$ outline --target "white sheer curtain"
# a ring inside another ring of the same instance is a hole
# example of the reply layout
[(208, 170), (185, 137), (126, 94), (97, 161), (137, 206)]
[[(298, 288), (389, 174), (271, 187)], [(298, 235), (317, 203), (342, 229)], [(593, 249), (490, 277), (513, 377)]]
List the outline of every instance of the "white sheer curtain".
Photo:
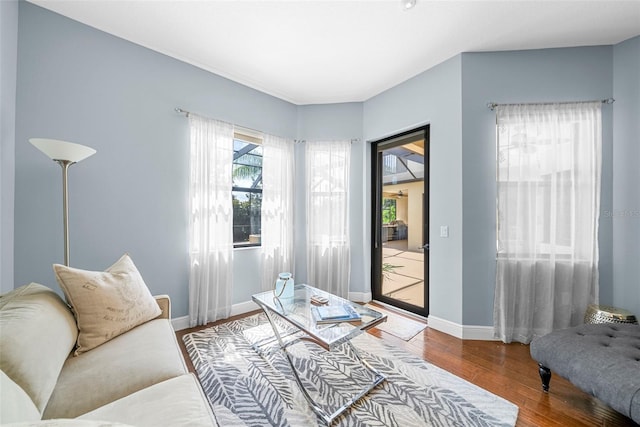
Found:
[(234, 127), (230, 124), (190, 114), (191, 144), (189, 196), (189, 206), (190, 210), (189, 225), (190, 274), (189, 279), (189, 316), (190, 326), (203, 325), (211, 321), (228, 317), (231, 311), (232, 267), (233, 245), (232, 228), (233, 224), (231, 187), (232, 183), (233, 139)]
[(517, 341), (527, 343), (533, 338), (555, 330), (582, 323), (587, 304), (598, 302), (598, 226), (600, 202), (601, 156), (601, 102), (587, 103), (522, 105), (497, 106), (497, 179), (498, 241), (494, 319), (496, 335), (505, 342)]
[(261, 224), (262, 276), (262, 290), (268, 290), (272, 289), (279, 272), (293, 272), (294, 266), (293, 241), (294, 233), (293, 219), (294, 193), (294, 141), (270, 135), (263, 135), (263, 150)]
[(345, 298), (348, 298), (350, 269), (349, 197), (350, 145), (350, 141), (327, 141), (307, 142), (305, 155), (307, 203), (307, 263), (309, 284)]

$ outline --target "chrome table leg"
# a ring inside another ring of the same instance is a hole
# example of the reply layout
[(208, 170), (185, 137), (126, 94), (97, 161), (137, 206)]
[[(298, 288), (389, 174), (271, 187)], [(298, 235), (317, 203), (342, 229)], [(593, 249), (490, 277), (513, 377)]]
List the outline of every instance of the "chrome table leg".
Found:
[[(279, 345), (277, 349), (282, 350), (289, 364), (295, 380), (305, 399), (313, 410), (328, 426), (340, 415), (352, 406), (361, 398), (366, 395), (377, 386), (385, 380), (384, 375), (377, 370), (364, 359), (349, 340), (345, 343), (352, 351), (357, 361), (373, 375), (373, 381), (359, 392), (352, 395), (350, 399), (331, 414), (325, 410), (311, 396), (303, 383), (295, 366), (292, 357), (286, 348), (291, 345), (302, 340), (307, 340), (316, 343), (313, 339), (305, 337), (300, 337), (285, 342), (276, 325), (269, 310), (264, 307), (262, 307), (268, 320), (273, 330), (277, 341)], [(285, 335), (285, 337), (299, 333), (295, 332)], [(263, 355), (264, 353), (257, 349), (259, 354)], [(273, 338), (268, 341), (273, 342)]]

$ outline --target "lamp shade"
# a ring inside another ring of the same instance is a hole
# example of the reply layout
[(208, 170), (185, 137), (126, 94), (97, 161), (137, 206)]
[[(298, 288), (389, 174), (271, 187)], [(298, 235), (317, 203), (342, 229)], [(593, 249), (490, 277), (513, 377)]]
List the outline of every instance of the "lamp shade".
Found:
[(28, 140), (37, 148), (54, 160), (69, 161), (75, 163), (80, 161), (96, 153), (95, 149), (79, 144), (52, 139), (38, 138), (32, 138)]
[(401, 0), (401, 4), (403, 8), (403, 10), (408, 10), (412, 8), (416, 5), (416, 0)]

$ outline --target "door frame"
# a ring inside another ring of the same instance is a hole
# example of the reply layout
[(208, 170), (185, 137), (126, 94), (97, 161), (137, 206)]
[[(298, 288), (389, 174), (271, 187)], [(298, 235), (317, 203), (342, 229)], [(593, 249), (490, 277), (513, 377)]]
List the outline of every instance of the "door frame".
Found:
[[(423, 222), (422, 227), (423, 245), (428, 245), (430, 238), (429, 234), (430, 202), (430, 126), (427, 124), (371, 142), (371, 176), (372, 200), (371, 211), (372, 240), (371, 247), (371, 287), (373, 299), (422, 316), (426, 318), (429, 314), (429, 245), (424, 249), (424, 308), (382, 295), (382, 246), (381, 235), (382, 231), (381, 216), (382, 193), (383, 187), (381, 154), (379, 150), (379, 146), (389, 141), (421, 131), (424, 131), (424, 154), (423, 205)], [(391, 144), (384, 148), (390, 148), (403, 145), (400, 141), (397, 145)]]

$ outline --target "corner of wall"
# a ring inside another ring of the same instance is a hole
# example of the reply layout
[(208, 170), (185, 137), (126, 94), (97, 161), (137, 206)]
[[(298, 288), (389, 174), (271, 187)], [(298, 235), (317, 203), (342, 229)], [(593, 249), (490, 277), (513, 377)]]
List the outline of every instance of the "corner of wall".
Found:
[(18, 16), (19, 2), (15, 0), (0, 1), (0, 50), (1, 54), (0, 61), (0, 91), (1, 95), (0, 142), (0, 190), (2, 194), (0, 201), (0, 293), (9, 292), (14, 286), (14, 274), (13, 270), (14, 256), (14, 206), (15, 160), (15, 116), (18, 28)]
[(640, 180), (640, 171), (637, 167), (635, 160), (640, 158), (640, 146), (637, 139), (640, 134), (640, 123), (637, 119), (640, 115), (640, 51), (640, 35), (613, 46), (613, 96), (615, 100), (613, 107), (613, 209), (609, 214), (612, 220), (613, 248), (613, 304), (640, 315), (640, 265), (637, 261), (640, 257), (640, 191), (637, 184)]

